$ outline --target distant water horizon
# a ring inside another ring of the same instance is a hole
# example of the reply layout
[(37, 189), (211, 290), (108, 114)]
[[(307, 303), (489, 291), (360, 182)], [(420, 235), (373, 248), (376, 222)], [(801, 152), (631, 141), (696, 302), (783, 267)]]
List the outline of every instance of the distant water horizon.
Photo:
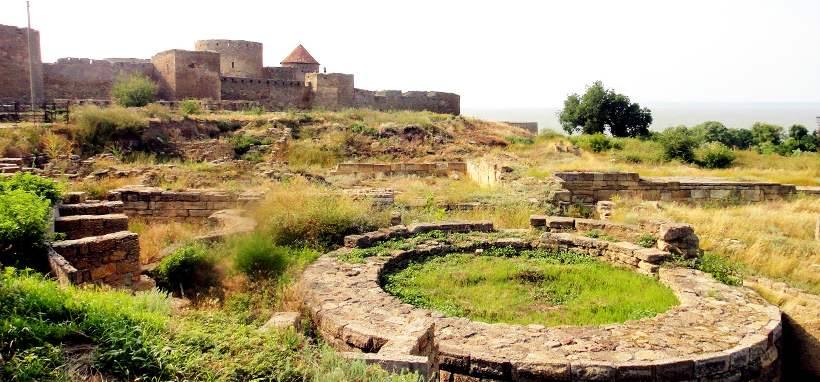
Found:
[[(681, 103), (663, 102), (640, 104), (650, 109), (654, 121), (648, 128), (652, 131), (662, 131), (668, 127), (683, 125), (690, 127), (709, 121), (718, 121), (730, 128), (750, 128), (756, 122), (779, 125), (785, 128), (795, 124), (804, 125), (810, 132), (819, 129), (816, 117), (820, 116), (820, 103), (806, 102), (774, 103), (716, 103), (694, 102)], [(513, 121), (538, 122), (539, 130), (550, 129), (563, 132), (557, 116), (558, 108), (553, 107), (535, 108), (463, 107), (461, 111), (462, 115), (493, 121)]]

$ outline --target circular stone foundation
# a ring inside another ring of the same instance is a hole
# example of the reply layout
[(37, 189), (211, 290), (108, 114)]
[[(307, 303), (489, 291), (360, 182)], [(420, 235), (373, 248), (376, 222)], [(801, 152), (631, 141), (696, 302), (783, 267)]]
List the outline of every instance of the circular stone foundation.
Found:
[[(380, 276), (388, 269), (400, 267), (415, 258), (450, 252), (450, 246), (428, 242), (410, 250), (394, 250), (387, 256), (366, 258), (364, 264), (349, 264), (335, 257), (352, 249), (346, 248), (324, 255), (305, 270), (302, 280), (305, 303), (324, 340), (342, 350), (358, 353), (347, 355), (380, 363), (387, 369), (418, 372), (443, 381), (720, 381), (777, 381), (781, 375), (778, 347), (782, 348), (780, 312), (749, 289), (721, 284), (706, 274), (691, 269), (660, 267), (659, 280), (674, 291), (682, 304), (656, 316), (626, 323), (594, 326), (558, 326), (489, 324), (462, 318), (448, 318), (437, 312), (415, 308), (386, 293), (379, 285)], [(453, 224), (444, 222), (437, 229), (466, 232), (478, 227), (486, 228), (486, 222)], [(541, 243), (521, 243), (506, 238), (482, 245), (539, 247)], [(405, 237), (413, 232), (402, 225), (382, 232), (384, 237)]]

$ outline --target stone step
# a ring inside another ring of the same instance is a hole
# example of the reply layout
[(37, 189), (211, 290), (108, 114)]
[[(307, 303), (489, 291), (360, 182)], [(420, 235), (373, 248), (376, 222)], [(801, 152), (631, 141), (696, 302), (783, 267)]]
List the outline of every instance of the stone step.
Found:
[(139, 239), (136, 233), (128, 231), (122, 231), (114, 233), (87, 237), (81, 239), (60, 241), (52, 244), (55, 254), (60, 256), (52, 256), (51, 263), (53, 272), (70, 283), (79, 284), (90, 283), (132, 288), (149, 288), (151, 283), (145, 284), (146, 280), (140, 275), (141, 267), (139, 256)]
[(78, 204), (65, 204), (59, 207), (60, 216), (64, 217), (78, 215), (97, 215), (118, 214), (122, 214), (124, 210), (124, 203), (120, 201), (115, 201), (111, 202), (84, 203)]
[(123, 214), (108, 214), (106, 215), (83, 215), (63, 216), (55, 219), (55, 232), (65, 233), (68, 240), (73, 240), (96, 236), (100, 236), (121, 231), (128, 231), (128, 217)]

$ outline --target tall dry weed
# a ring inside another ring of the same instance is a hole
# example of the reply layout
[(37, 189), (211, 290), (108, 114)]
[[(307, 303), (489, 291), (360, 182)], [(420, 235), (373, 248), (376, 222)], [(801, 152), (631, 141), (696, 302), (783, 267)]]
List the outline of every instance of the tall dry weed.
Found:
[(695, 206), (676, 203), (663, 204), (660, 210), (639, 208), (640, 200), (620, 199), (614, 219), (620, 221), (636, 224), (642, 216), (692, 224), (701, 240), (701, 248), (727, 256), (746, 265), (752, 272), (771, 278), (783, 280), (816, 293), (820, 291), (820, 242), (814, 240), (814, 231), (820, 211), (820, 199), (806, 197), (785, 201), (757, 203), (723, 207)]

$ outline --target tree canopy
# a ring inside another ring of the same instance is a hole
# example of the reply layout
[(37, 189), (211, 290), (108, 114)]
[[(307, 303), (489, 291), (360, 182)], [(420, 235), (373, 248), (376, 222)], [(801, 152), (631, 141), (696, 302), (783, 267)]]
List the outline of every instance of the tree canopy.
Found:
[(641, 108), (639, 104), (631, 102), (627, 96), (617, 93), (612, 89), (605, 89), (601, 81), (596, 81), (592, 86), (588, 86), (586, 92), (581, 96), (574, 93), (568, 96), (563, 109), (559, 111), (558, 115), (564, 130), (570, 134), (578, 132), (585, 134), (604, 133), (608, 126), (611, 135), (615, 137), (632, 137), (645, 135), (649, 134), (648, 127), (652, 122), (651, 112), (646, 108)]

